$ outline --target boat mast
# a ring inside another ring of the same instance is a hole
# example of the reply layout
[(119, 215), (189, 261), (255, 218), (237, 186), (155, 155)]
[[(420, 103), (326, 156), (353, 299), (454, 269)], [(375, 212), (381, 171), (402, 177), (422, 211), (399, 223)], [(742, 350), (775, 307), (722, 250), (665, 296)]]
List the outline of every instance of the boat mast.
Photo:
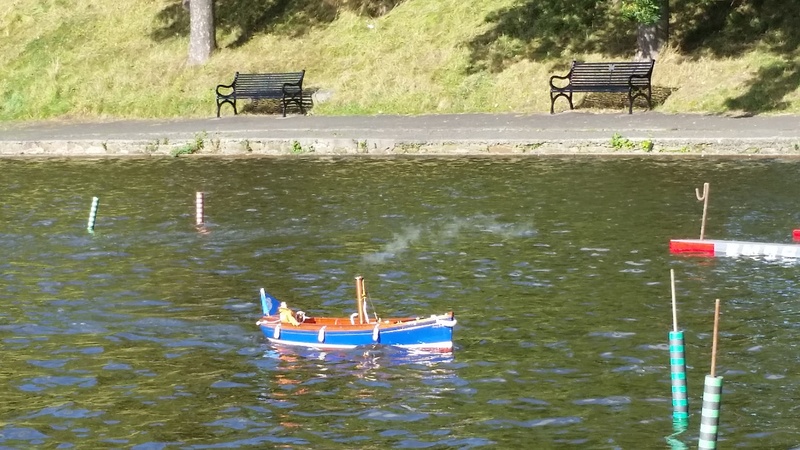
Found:
[(368, 323), (365, 312), (365, 296), (364, 280), (362, 276), (355, 276), (356, 284), (356, 295), (357, 311), (359, 318), (359, 324)]

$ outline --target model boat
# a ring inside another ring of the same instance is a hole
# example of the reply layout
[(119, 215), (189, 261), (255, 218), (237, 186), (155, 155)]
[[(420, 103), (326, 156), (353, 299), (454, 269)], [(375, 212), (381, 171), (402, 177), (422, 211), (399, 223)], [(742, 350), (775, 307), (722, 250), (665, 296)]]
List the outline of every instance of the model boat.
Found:
[(261, 289), (261, 296), (263, 316), (257, 323), (265, 336), (271, 343), (282, 345), (299, 346), (321, 349), (346, 349), (372, 345), (385, 345), (417, 350), (449, 352), (453, 350), (453, 329), (457, 322), (452, 311), (446, 313), (412, 317), (381, 318), (374, 314), (370, 318), (367, 309), (367, 297), (363, 276), (356, 278), (356, 311), (349, 316), (339, 317), (320, 317), (308, 316), (302, 311), (292, 312), (284, 302), (280, 302)]

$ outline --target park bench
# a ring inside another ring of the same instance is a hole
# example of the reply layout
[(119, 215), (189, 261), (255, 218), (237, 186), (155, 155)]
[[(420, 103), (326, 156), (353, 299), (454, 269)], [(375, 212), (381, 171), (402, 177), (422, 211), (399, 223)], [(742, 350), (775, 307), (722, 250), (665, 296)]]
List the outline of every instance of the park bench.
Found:
[[(652, 98), (651, 77), (655, 61), (618, 62), (585, 62), (573, 61), (569, 73), (563, 76), (555, 75), (550, 78), (551, 114), (554, 113), (554, 101), (560, 97), (564, 97), (569, 101), (570, 109), (574, 109), (573, 100), (573, 93), (587, 93), (591, 92), (604, 93), (628, 93), (629, 113), (632, 114), (633, 102), (637, 97), (644, 97), (648, 103), (648, 108), (652, 109)], [(557, 86), (554, 80), (567, 80), (567, 84), (563, 86)]]
[(286, 114), (286, 108), (289, 102), (293, 102), (299, 106), (301, 113), (306, 114), (302, 103), (303, 91), (302, 86), (305, 70), (300, 72), (278, 73), (242, 73), (236, 72), (233, 82), (229, 85), (218, 85), (216, 89), (217, 100), (217, 117), (220, 117), (220, 108), (225, 102), (233, 106), (234, 114), (238, 114), (236, 105), (236, 101), (240, 99), (249, 99), (253, 100), (270, 99), (280, 100), (284, 118)]

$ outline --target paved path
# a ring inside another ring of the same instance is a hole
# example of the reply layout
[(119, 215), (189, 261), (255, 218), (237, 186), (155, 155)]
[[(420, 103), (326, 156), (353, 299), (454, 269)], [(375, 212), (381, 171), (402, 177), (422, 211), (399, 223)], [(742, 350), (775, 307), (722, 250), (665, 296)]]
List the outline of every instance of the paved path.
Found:
[[(674, 115), (651, 112), (637, 112), (633, 114), (567, 112), (554, 115), (475, 114), (407, 116), (348, 116), (344, 117), (243, 115), (204, 119), (162, 120), (131, 120), (83, 123), (52, 121), (32, 123), (0, 124), (0, 155), (127, 155), (168, 154), (202, 140), (204, 145), (198, 153), (233, 155), (260, 154), (462, 154), (645, 153), (643, 142), (653, 142), (652, 153), (800, 155), (800, 115), (740, 117), (680, 114)], [(620, 137), (614, 145), (612, 138), (616, 133)]]

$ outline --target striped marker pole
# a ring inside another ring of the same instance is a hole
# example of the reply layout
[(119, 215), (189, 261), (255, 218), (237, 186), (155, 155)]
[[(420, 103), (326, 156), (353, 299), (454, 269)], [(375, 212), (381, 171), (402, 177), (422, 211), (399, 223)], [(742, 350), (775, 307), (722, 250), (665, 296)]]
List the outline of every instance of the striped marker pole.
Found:
[(199, 226), (203, 225), (204, 221), (204, 192), (196, 192), (196, 225)]
[(93, 234), (96, 220), (96, 216), (99, 204), (99, 197), (93, 197), (88, 221), (87, 226), (87, 231)]
[(719, 312), (720, 300), (716, 299), (714, 327), (712, 346), (712, 357), (710, 374), (705, 377), (702, 407), (702, 412), (698, 445), (698, 449), (703, 450), (712, 450), (716, 448), (718, 434), (719, 416), (723, 377), (717, 377), (715, 373)]
[(685, 363), (684, 344), (684, 338), (683, 331), (674, 331), (669, 333), (670, 362), (671, 370), (672, 395), (673, 413), (673, 421), (688, 422), (688, 402)]
[(702, 412), (698, 448), (702, 450), (707, 450), (716, 449), (718, 433), (719, 415), (723, 377), (716, 377), (708, 374), (705, 378), (702, 407)]
[(671, 281), (672, 302), (673, 324), (673, 330), (669, 334), (670, 371), (671, 377), (672, 400), (673, 408), (673, 421), (678, 424), (684, 424), (684, 427), (688, 422), (688, 398), (687, 389), (685, 356), (684, 335), (683, 331), (678, 331), (677, 322), (677, 314), (675, 294), (675, 289), (674, 268), (670, 270)]

